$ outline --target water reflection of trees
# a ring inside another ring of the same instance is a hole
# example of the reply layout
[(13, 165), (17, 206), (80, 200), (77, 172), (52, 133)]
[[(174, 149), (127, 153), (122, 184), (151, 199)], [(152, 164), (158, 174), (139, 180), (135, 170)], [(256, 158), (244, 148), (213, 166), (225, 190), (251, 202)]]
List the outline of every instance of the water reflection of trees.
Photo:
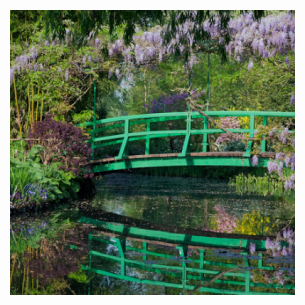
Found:
[[(87, 225), (71, 224), (63, 224), (58, 228), (56, 233), (53, 233), (51, 238), (45, 231), (40, 231), (36, 232), (35, 238), (31, 239), (32, 235), (28, 235), (29, 239), (24, 242), (27, 243), (26, 250), (19, 252), (15, 252), (12, 256), (11, 285), (11, 292), (18, 294), (58, 294), (75, 293), (67, 281), (67, 276), (73, 274), (75, 278), (79, 277), (80, 263), (87, 259), (88, 251), (88, 240), (89, 228)], [(15, 240), (19, 237), (15, 235)]]

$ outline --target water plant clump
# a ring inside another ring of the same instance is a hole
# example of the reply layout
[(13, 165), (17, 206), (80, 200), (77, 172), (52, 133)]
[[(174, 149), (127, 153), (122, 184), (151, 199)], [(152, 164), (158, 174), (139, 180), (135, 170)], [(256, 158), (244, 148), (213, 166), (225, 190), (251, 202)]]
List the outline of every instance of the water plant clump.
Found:
[(236, 188), (236, 192), (241, 195), (244, 194), (252, 194), (256, 193), (264, 196), (271, 195), (276, 195), (280, 196), (286, 194), (293, 195), (294, 191), (286, 187), (287, 182), (274, 176), (270, 176), (266, 174), (263, 177), (251, 175), (250, 172), (247, 176), (242, 173), (233, 178), (230, 179), (230, 185)]

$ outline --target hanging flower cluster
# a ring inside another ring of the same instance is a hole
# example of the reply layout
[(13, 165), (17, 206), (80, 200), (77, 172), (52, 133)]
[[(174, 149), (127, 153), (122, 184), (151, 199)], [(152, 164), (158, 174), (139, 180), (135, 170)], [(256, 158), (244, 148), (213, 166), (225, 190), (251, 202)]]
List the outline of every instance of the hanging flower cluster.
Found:
[[(194, 51), (202, 45), (203, 41), (197, 41), (194, 33), (200, 30), (205, 32), (210, 36), (212, 41), (217, 41), (220, 45), (224, 43), (224, 35), (229, 33), (231, 40), (225, 47), (230, 56), (234, 54), (238, 61), (242, 61), (244, 57), (249, 55), (249, 51), (253, 54), (257, 54), (264, 58), (269, 58), (278, 54), (287, 54), (290, 50), (294, 52), (295, 46), (295, 19), (293, 15), (289, 13), (268, 16), (263, 18), (259, 21), (254, 21), (253, 12), (243, 14), (237, 18), (232, 18), (229, 22), (225, 32), (222, 28), (220, 20), (216, 14), (214, 18), (214, 24), (207, 21), (200, 26), (188, 20), (175, 28), (175, 38), (166, 44), (164, 37), (167, 29), (158, 27), (142, 34), (133, 36), (133, 44), (129, 46), (125, 45), (123, 39), (119, 39), (107, 45), (109, 57), (123, 56), (123, 65), (119, 68), (109, 70), (109, 78), (114, 73), (119, 80), (124, 75), (131, 79), (131, 71), (135, 66), (151, 64), (154, 65), (163, 61), (170, 55), (177, 54), (177, 48), (182, 56), (186, 50), (190, 55), (185, 69), (191, 69), (198, 62)], [(11, 68), (10, 73), (11, 82), (13, 76), (16, 71), (29, 70), (37, 71), (46, 69), (48, 65), (38, 64), (37, 60), (40, 52), (47, 48), (56, 47), (57, 43), (66, 44), (72, 43), (73, 33), (67, 29), (65, 41), (61, 42), (55, 40), (51, 41), (42, 41), (40, 45), (35, 46), (24, 52), (24, 54), (16, 58), (16, 64)], [(81, 59), (77, 58), (72, 64), (80, 68), (80, 65), (85, 65), (89, 63), (101, 63), (101, 58), (99, 54), (103, 44), (99, 38), (92, 40), (92, 32), (88, 37), (88, 44), (96, 51), (89, 55), (84, 55)], [(253, 66), (253, 60), (251, 59), (249, 65), (249, 71)], [(65, 78), (67, 82), (69, 77), (69, 72), (66, 71)], [(288, 58), (285, 62), (287, 66), (290, 65)], [(196, 16), (196, 10), (191, 13)]]
[[(240, 121), (236, 118), (238, 117), (224, 117), (220, 119), (222, 127), (232, 129), (236, 129), (240, 128)], [(221, 143), (228, 141), (232, 141), (238, 139), (236, 138), (238, 137), (233, 134), (226, 133), (222, 133), (217, 139), (216, 142)]]
[[(295, 259), (295, 234), (293, 230), (289, 228), (285, 228), (282, 233), (280, 231), (277, 235), (276, 240), (271, 240), (268, 236), (265, 242), (265, 247), (269, 255), (269, 256), (265, 263), (274, 265), (275, 269), (269, 271), (263, 270), (264, 279), (269, 283), (274, 283), (284, 285), (286, 281), (291, 281), (293, 280), (295, 268), (294, 269)], [(255, 253), (256, 249), (254, 244), (250, 243), (249, 250), (251, 254)], [(285, 246), (282, 246), (283, 243), (287, 243), (289, 247)]]
[(227, 52), (231, 55), (239, 56), (241, 60), (246, 52), (252, 51), (251, 52), (259, 55), (265, 59), (275, 56), (278, 53), (284, 55), (288, 53), (288, 51), (295, 51), (295, 19), (293, 15), (289, 13), (274, 15), (270, 15), (263, 18), (259, 21), (254, 21), (252, 11), (248, 14), (244, 13), (241, 17), (230, 20), (229, 25), (231, 40), (226, 47)]

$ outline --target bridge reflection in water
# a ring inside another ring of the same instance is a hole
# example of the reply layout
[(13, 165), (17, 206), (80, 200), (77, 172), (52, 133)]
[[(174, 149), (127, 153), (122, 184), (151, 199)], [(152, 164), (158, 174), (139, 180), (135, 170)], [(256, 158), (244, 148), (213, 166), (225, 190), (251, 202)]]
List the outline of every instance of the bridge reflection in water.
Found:
[[(96, 219), (85, 214), (79, 221), (83, 223), (92, 224), (95, 229), (89, 235), (89, 262), (87, 266), (82, 266), (82, 270), (87, 270), (90, 279), (100, 275), (125, 281), (151, 285), (161, 286), (167, 289), (178, 289), (184, 294), (191, 294), (197, 291), (210, 294), (256, 295), (265, 294), (294, 294), (294, 286), (292, 281), (287, 277), (284, 285), (268, 283), (259, 279), (264, 277), (264, 272), (269, 272), (273, 270), (288, 269), (294, 270), (294, 257), (290, 256), (282, 259), (270, 257), (266, 252), (265, 244), (266, 236), (260, 236), (211, 232), (176, 228), (151, 223), (117, 215), (115, 219), (109, 221), (109, 215)], [(256, 251), (252, 256), (249, 252), (250, 243), (256, 244)], [(87, 293), (91, 293), (91, 282)]]

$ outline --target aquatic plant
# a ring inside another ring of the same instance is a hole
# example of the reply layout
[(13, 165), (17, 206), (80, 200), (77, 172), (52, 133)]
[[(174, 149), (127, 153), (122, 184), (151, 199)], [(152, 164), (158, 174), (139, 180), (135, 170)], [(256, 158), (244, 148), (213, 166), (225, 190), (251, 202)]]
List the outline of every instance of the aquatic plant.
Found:
[(293, 191), (287, 187), (287, 183), (294, 184), (294, 175), (289, 178), (288, 182), (284, 180), (290, 175), (289, 170), (284, 168), (283, 171), (283, 179), (279, 179), (278, 177), (265, 174), (265, 175), (261, 177), (257, 177), (249, 173), (247, 176), (243, 174), (239, 174), (234, 178), (230, 180), (230, 185), (236, 187), (236, 192), (241, 195), (244, 194), (250, 194), (254, 193), (259, 194), (264, 196), (271, 195), (283, 195), (284, 193), (293, 195)]

